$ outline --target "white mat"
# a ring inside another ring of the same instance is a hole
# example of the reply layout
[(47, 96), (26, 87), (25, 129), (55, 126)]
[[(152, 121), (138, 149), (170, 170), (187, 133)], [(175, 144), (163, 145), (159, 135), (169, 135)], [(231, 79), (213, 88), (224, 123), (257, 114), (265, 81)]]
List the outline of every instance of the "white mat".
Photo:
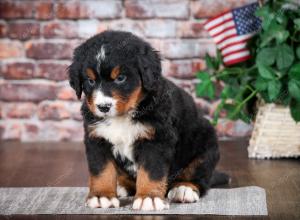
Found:
[(126, 215), (143, 214), (156, 214), (165, 215), (169, 214), (190, 215), (212, 214), (213, 215), (267, 215), (266, 193), (264, 189), (254, 186), (228, 189), (211, 189), (205, 197), (201, 198), (199, 202), (190, 204), (184, 204), (172, 203), (169, 210), (161, 211), (135, 211), (131, 209), (132, 198), (121, 199), (121, 208), (100, 209), (92, 209), (85, 207), (84, 203), (88, 189), (84, 187), (54, 187), (32, 188), (0, 188), (0, 214), (4, 215), (17, 214), (103, 214), (122, 214)]

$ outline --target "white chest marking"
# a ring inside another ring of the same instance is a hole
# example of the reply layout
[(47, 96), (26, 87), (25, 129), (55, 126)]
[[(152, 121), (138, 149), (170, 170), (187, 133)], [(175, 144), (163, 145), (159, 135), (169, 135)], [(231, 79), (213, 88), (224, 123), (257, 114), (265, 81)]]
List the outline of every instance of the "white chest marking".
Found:
[(106, 119), (106, 120), (90, 126), (91, 130), (90, 135), (95, 136), (102, 137), (109, 141), (109, 142), (113, 144), (112, 152), (114, 156), (120, 155), (122, 159), (126, 158), (133, 162), (134, 162), (133, 153), (133, 145), (135, 141), (139, 138), (149, 138), (152, 133), (153, 129), (151, 127), (138, 122), (133, 122), (130, 117), (120, 116), (118, 117), (114, 117)]

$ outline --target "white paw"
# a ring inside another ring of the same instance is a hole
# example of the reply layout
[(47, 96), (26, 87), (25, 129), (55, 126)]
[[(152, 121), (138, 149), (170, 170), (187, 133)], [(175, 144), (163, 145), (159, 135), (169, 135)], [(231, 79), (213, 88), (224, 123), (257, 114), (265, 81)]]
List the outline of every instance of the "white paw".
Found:
[(147, 197), (143, 199), (142, 198), (138, 198), (134, 200), (132, 208), (135, 210), (152, 211), (156, 210), (157, 211), (163, 210), (165, 209), (169, 209), (169, 204), (163, 200), (158, 197), (153, 198)]
[(114, 198), (109, 199), (106, 197), (97, 197), (96, 196), (89, 198), (86, 202), (86, 206), (90, 207), (91, 208), (108, 208), (112, 207), (117, 208), (120, 206), (120, 202), (117, 198), (113, 197)]
[(183, 186), (181, 186), (172, 188), (169, 192), (168, 195), (168, 199), (173, 202), (191, 203), (199, 201), (199, 194), (190, 187), (181, 185)]
[(127, 192), (126, 188), (120, 185), (117, 185), (117, 196), (120, 197), (127, 197), (128, 196), (128, 192)]

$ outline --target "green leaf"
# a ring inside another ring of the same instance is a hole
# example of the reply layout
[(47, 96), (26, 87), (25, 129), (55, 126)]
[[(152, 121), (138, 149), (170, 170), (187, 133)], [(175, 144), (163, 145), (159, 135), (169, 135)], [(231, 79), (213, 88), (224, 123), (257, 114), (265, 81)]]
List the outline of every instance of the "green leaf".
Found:
[(274, 79), (275, 75), (275, 74), (271, 67), (269, 67), (260, 63), (258, 63), (258, 69), (260, 76), (266, 79)]
[(210, 74), (204, 71), (201, 71), (197, 73), (196, 76), (196, 77), (202, 81), (210, 80)]
[(294, 64), (291, 68), (289, 72), (289, 77), (296, 80), (300, 82), (300, 63), (295, 63), (297, 64)]
[(300, 30), (300, 18), (297, 18), (293, 20), (293, 21), (295, 25), (296, 30)]
[(213, 82), (209, 79), (205, 80), (204, 80), (200, 83), (196, 85), (196, 95), (202, 97), (210, 97), (208, 98), (213, 99), (215, 94), (215, 90)]
[(268, 84), (268, 80), (265, 79), (261, 77), (258, 77), (255, 82), (255, 88), (259, 91), (263, 91), (267, 89), (268, 85), (267, 82)]
[(278, 69), (282, 69), (287, 68), (291, 66), (294, 60), (294, 54), (292, 49), (289, 45), (285, 44), (281, 45), (278, 45), (276, 48), (276, 61), (277, 67)]
[(288, 83), (288, 88), (290, 95), (299, 101), (300, 101), (300, 82), (292, 79), (292, 81), (291, 79)]
[(289, 33), (285, 30), (283, 26), (277, 24), (275, 20), (272, 20), (272, 21), (269, 27), (268, 26), (268, 30), (264, 32), (261, 36), (262, 40), (260, 47), (264, 47), (270, 43), (273, 39), (276, 39), (278, 44), (282, 43), (286, 40), (289, 35)]
[(294, 99), (292, 99), (290, 103), (290, 110), (292, 118), (297, 122), (299, 122), (300, 120), (300, 102)]
[(210, 54), (206, 54), (205, 57), (206, 64), (209, 70), (210, 69), (214, 69), (215, 71), (215, 66), (213, 62), (213, 58), (210, 56), (208, 55)]
[(280, 44), (286, 41), (289, 36), (289, 32), (285, 30), (280, 30), (282, 31), (278, 31), (275, 37), (277, 41), (277, 44)]
[(281, 88), (282, 86), (280, 81), (276, 80), (273, 80), (268, 82), (268, 95), (270, 100), (272, 101), (276, 100), (276, 99), (280, 93)]
[(300, 46), (296, 49), (296, 53), (299, 60), (300, 60)]
[(265, 65), (269, 65), (268, 66), (272, 65), (275, 61), (276, 54), (276, 50), (272, 48), (263, 48), (263, 49), (258, 52), (260, 53), (258, 53), (256, 58), (256, 62), (259, 62)]

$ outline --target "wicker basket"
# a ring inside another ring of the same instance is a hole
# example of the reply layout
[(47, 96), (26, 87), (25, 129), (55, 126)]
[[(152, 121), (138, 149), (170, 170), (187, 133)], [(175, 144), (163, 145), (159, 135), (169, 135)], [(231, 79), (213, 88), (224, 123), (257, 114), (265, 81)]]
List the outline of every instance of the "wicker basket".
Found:
[(295, 122), (291, 117), (289, 108), (278, 105), (272, 104), (262, 104), (259, 108), (256, 118), (253, 131), (248, 149), (248, 154), (250, 158), (268, 158), (291, 157), (300, 157), (300, 123), (296, 124)]

